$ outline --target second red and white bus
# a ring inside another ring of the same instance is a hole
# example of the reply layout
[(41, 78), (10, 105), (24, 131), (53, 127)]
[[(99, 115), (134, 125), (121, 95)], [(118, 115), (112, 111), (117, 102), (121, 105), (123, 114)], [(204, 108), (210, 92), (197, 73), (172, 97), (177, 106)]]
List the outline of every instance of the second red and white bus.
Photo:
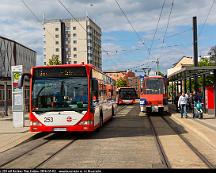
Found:
[(25, 76), (26, 75), (30, 77), (30, 132), (44, 132), (67, 131), (93, 131), (104, 125), (102, 124), (113, 117), (116, 112), (117, 106), (115, 102), (116, 95), (115, 94), (116, 89), (114, 85), (115, 81), (90, 64), (67, 64), (69, 65), (45, 66), (39, 66), (31, 68), (31, 74), (26, 74), (22, 76), (20, 84), (21, 87)]
[(136, 103), (136, 100), (138, 96), (137, 95), (135, 88), (129, 87), (121, 87), (117, 89), (117, 103), (118, 105), (125, 104), (132, 104)]
[(162, 113), (164, 112), (168, 112), (168, 100), (166, 83), (167, 83), (165, 78), (161, 76), (147, 76), (149, 77), (144, 77), (143, 86), (143, 90), (140, 96), (140, 108), (142, 112), (146, 112), (149, 113), (154, 112), (158, 112)]

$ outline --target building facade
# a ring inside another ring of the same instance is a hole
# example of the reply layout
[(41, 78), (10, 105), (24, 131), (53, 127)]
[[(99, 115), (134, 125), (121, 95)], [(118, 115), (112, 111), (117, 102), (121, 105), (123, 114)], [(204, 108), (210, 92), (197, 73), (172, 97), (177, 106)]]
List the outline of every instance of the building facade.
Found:
[(140, 77), (135, 76), (133, 77), (128, 77), (128, 86), (135, 88), (136, 92), (137, 92), (138, 96), (140, 96), (141, 90), (141, 84)]
[(179, 61), (174, 64), (173, 65), (170, 69), (167, 70), (167, 75), (168, 77), (174, 73), (180, 70), (185, 67), (192, 66), (194, 64), (193, 59), (194, 58), (190, 57), (183, 56)]
[(85, 17), (86, 18), (78, 18), (75, 20), (73, 19), (55, 20), (44, 21), (44, 41), (45, 45), (44, 50), (44, 63), (45, 65), (49, 63), (49, 60), (53, 55), (58, 56), (62, 64), (79, 64), (83, 62), (92, 64), (102, 70), (101, 42), (101, 28), (89, 18)]
[[(23, 70), (25, 73), (30, 72), (31, 67), (36, 65), (36, 52), (21, 44), (7, 38), (1, 37), (0, 35), (0, 115), (4, 114), (5, 109), (4, 105), (5, 106), (9, 107), (9, 111), (11, 111), (12, 98), (11, 81), (11, 66), (22, 65), (23, 65)], [(25, 85), (25, 94), (26, 102), (28, 105), (29, 93), (29, 87)]]
[(138, 95), (139, 97), (141, 90), (141, 86), (140, 77), (137, 77), (134, 72), (130, 71), (105, 71), (107, 72), (103, 72), (105, 73), (112, 78), (117, 81), (118, 79), (122, 78), (126, 80), (127, 81), (127, 85), (128, 87), (132, 87), (135, 88)]
[(106, 74), (116, 81), (121, 78), (125, 79), (126, 81), (127, 79), (127, 75), (126, 77), (127, 71), (104, 71), (105, 75)]

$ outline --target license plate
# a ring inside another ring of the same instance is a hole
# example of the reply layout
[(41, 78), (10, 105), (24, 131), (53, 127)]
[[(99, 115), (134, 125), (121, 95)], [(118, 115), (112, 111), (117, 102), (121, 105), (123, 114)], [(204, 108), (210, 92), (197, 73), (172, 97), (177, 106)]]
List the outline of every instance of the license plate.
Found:
[(158, 107), (157, 106), (153, 106), (152, 108), (152, 112), (158, 112)]
[(131, 103), (131, 101), (127, 100), (125, 100), (123, 101), (127, 104)]
[(67, 129), (65, 128), (54, 128), (53, 131), (67, 131)]

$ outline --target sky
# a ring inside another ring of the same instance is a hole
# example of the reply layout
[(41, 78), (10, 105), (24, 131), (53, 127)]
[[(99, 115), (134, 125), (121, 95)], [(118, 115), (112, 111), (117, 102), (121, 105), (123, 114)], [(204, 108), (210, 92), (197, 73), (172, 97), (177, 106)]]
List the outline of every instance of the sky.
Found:
[[(159, 59), (159, 69), (166, 74), (168, 68), (172, 67), (172, 65), (184, 56), (193, 56), (193, 49), (192, 20), (193, 16), (197, 16), (198, 24), (198, 44), (199, 56), (206, 55), (212, 46), (216, 45), (216, 4), (215, 0), (166, 0), (164, 6), (160, 20), (159, 18), (164, 0), (60, 0), (69, 10), (74, 17), (83, 17), (87, 15), (97, 23), (102, 28), (102, 51), (102, 67), (104, 71), (115, 70), (125, 70), (130, 69), (139, 71), (146, 66), (156, 71), (156, 65), (155, 61)], [(43, 18), (48, 19), (58, 19), (71, 18), (71, 15), (59, 4), (58, 0), (0, 0), (0, 35), (16, 41), (36, 51), (37, 53), (37, 65), (43, 65), (43, 49), (44, 45), (43, 40), (43, 25), (42, 27)], [(174, 5), (171, 12), (172, 1)], [(157, 22), (159, 27), (156, 32)], [(154, 33), (156, 33), (155, 38), (153, 42)], [(23, 4), (26, 3), (29, 9)], [(34, 16), (30, 11), (34, 12)]]

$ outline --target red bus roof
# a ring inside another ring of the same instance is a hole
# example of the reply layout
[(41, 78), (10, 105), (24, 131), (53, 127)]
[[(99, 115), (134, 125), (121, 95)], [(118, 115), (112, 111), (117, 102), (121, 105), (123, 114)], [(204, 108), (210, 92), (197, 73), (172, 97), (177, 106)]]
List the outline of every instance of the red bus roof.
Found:
[[(63, 64), (59, 65), (53, 65), (39, 66), (33, 66), (32, 69), (43, 68), (57, 68), (72, 67), (86, 67), (97, 70), (97, 71), (110, 78), (111, 78), (111, 77), (104, 73), (99, 69), (93, 65), (91, 64)], [(112, 80), (116, 81), (113, 79), (112, 79)]]
[(144, 79), (149, 78), (158, 78), (163, 79), (165, 77), (159, 76), (146, 76), (148, 77), (144, 77)]
[(135, 88), (133, 87), (120, 87), (117, 89), (124, 88)]
[(62, 64), (60, 65), (53, 65), (39, 66), (34, 66), (31, 68), (57, 68), (72, 67), (80, 67), (87, 66), (93, 68), (97, 68), (95, 67), (91, 64)]

